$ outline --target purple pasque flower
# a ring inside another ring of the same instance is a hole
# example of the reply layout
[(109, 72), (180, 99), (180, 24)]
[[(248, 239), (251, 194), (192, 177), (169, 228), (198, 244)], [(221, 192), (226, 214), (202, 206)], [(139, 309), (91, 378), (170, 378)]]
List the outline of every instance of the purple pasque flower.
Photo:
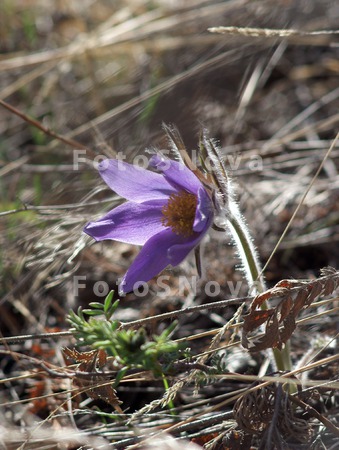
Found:
[(108, 239), (138, 245), (143, 245), (142, 249), (126, 273), (120, 285), (120, 291), (127, 293), (137, 287), (139, 283), (148, 281), (168, 266), (176, 266), (181, 263), (191, 250), (197, 246), (212, 224), (213, 218), (213, 204), (209, 195), (201, 182), (194, 173), (181, 163), (163, 157), (159, 155), (153, 155), (149, 164), (156, 172), (144, 169), (121, 161), (116, 159), (106, 160), (100, 163), (98, 168), (101, 176), (108, 186), (127, 201), (113, 209), (97, 221), (89, 222), (83, 230), (97, 241)]

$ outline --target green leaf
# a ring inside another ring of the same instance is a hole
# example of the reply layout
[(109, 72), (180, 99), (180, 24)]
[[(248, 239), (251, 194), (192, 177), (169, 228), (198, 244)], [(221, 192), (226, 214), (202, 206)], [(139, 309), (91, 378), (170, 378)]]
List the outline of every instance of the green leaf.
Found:
[(92, 316), (103, 315), (103, 311), (101, 310), (84, 309), (82, 312), (87, 315)]
[(89, 302), (89, 306), (92, 308), (97, 309), (103, 309), (104, 305), (102, 303), (96, 302), (92, 302), (90, 304)]
[(120, 325), (118, 321), (114, 321), (110, 324), (110, 328), (112, 331), (116, 331), (118, 329), (119, 325)]
[(111, 307), (112, 303), (113, 295), (114, 295), (114, 291), (112, 289), (106, 297), (104, 303), (104, 312), (107, 313)]
[(112, 289), (106, 297), (104, 301), (104, 312), (106, 313), (109, 309), (111, 306), (114, 293), (114, 292)]

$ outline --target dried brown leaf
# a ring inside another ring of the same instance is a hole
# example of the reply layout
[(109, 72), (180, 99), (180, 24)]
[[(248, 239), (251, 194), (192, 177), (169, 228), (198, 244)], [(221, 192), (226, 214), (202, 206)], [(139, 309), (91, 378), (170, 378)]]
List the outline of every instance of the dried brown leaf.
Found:
[(271, 309), (267, 310), (257, 310), (252, 312), (244, 317), (244, 323), (243, 327), (244, 331), (249, 332), (253, 331), (254, 330), (267, 321), (272, 315), (274, 311)]
[(279, 336), (279, 344), (278, 348), (282, 349), (281, 348), (281, 344), (286, 343), (290, 338), (296, 327), (296, 324), (295, 317), (291, 314), (285, 318), (283, 322), (283, 326), (280, 331)]
[(279, 322), (284, 321), (284, 320), (290, 313), (292, 308), (293, 302), (291, 296), (287, 296), (286, 300), (282, 302), (281, 307), (280, 313), (280, 317)]

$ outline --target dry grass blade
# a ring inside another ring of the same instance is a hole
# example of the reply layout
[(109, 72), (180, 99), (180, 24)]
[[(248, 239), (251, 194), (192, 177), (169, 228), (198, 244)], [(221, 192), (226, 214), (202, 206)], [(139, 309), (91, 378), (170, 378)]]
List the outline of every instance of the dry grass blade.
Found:
[(266, 38), (275, 37), (284, 37), (282, 38), (297, 36), (313, 36), (334, 35), (339, 34), (339, 30), (325, 30), (307, 31), (292, 29), (269, 29), (245, 27), (226, 27), (223, 26), (219, 27), (212, 27), (208, 29), (210, 32), (214, 33), (234, 35), (239, 35), (249, 37), (262, 37)]

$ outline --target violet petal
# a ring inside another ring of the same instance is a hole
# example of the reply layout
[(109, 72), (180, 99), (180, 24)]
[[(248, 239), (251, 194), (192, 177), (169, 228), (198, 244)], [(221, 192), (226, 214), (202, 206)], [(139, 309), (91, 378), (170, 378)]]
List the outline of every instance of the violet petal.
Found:
[(163, 175), (168, 182), (174, 187), (178, 190), (185, 190), (192, 193), (196, 195), (199, 189), (202, 185), (200, 181), (194, 174), (191, 170), (190, 170), (183, 164), (177, 161), (171, 160), (162, 156), (157, 154), (152, 156), (150, 160), (150, 166), (155, 168), (163, 173)]
[(204, 236), (206, 231), (207, 231), (210, 223), (208, 222), (205, 229), (203, 233), (195, 233), (192, 237), (188, 238), (183, 242), (174, 243), (174, 244), (170, 246), (167, 252), (167, 257), (169, 262), (172, 266), (176, 266), (182, 262), (187, 256), (191, 251), (193, 249), (198, 245)]
[(169, 265), (172, 264), (168, 254), (168, 249), (185, 241), (184, 238), (173, 233), (171, 229), (167, 228), (150, 238), (145, 244), (125, 275), (120, 285), (120, 290), (125, 293), (130, 292), (137, 287), (137, 282), (147, 282), (162, 271)]
[(88, 223), (84, 229), (84, 231), (98, 241), (109, 239), (115, 240), (126, 243), (137, 245), (142, 245), (155, 234), (165, 230), (161, 222), (162, 214), (161, 209), (165, 203), (162, 199), (161, 201), (153, 201), (146, 204), (140, 203), (127, 202), (115, 208), (101, 218), (96, 221)]
[(201, 186), (198, 191), (197, 196), (197, 201), (198, 199), (195, 217), (193, 225), (193, 230), (196, 232), (202, 232), (206, 227), (207, 222), (210, 223), (213, 216), (213, 205), (211, 200), (205, 189)]
[(162, 175), (122, 161), (117, 159), (105, 159), (98, 166), (99, 171), (102, 178), (109, 187), (120, 196), (127, 199), (138, 203), (160, 199), (166, 199), (174, 190), (170, 183)]

